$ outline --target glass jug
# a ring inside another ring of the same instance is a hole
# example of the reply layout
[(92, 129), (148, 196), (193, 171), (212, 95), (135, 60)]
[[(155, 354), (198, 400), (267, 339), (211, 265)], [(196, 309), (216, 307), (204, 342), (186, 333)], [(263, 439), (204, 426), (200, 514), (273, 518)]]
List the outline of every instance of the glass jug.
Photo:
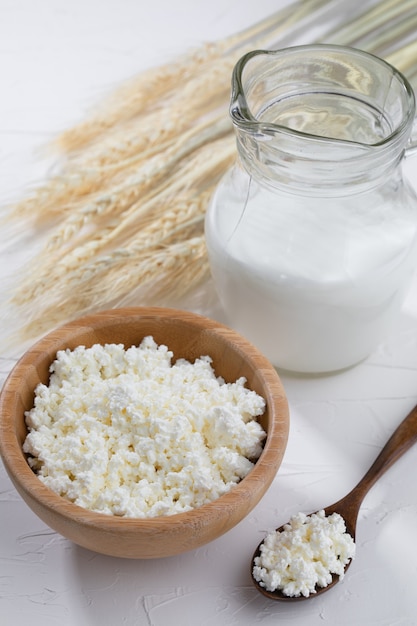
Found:
[(255, 344), (278, 367), (299, 372), (327, 372), (352, 366), (368, 356), (388, 332), (390, 322), (401, 307), (417, 262), (417, 196), (402, 176), (401, 162), (405, 153), (415, 149), (410, 140), (415, 114), (415, 98), (409, 82), (394, 68), (377, 57), (352, 48), (328, 45), (290, 47), (279, 51), (252, 51), (240, 59), (233, 72), (230, 112), (237, 135), (238, 163), (222, 178), (206, 213), (205, 231), (212, 276), (229, 324)]

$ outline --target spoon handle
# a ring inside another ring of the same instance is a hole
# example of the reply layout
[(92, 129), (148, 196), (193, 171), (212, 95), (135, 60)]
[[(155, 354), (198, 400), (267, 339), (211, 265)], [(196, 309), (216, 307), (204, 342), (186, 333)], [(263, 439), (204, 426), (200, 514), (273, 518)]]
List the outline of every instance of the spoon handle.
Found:
[(399, 425), (381, 451), (368, 471), (357, 485), (358, 490), (360, 485), (364, 495), (383, 474), (417, 441), (417, 405)]
[[(365, 496), (378, 479), (417, 441), (417, 405), (399, 425), (385, 445), (376, 459), (369, 469), (352, 491), (339, 502), (343, 505), (343, 509), (347, 511), (352, 522), (354, 524), (360, 505)], [(336, 504), (328, 508), (334, 510), (340, 510), (341, 507)]]

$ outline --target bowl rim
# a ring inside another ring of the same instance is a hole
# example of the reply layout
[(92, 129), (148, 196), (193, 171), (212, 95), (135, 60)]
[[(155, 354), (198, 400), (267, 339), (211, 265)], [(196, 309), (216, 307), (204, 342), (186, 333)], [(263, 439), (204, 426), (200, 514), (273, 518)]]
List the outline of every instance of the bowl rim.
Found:
[[(197, 313), (169, 307), (123, 307), (105, 310), (83, 316), (55, 328), (39, 339), (21, 356), (8, 375), (0, 392), (0, 454), (7, 472), (18, 491), (26, 492), (28, 496), (66, 520), (88, 527), (120, 529), (135, 528), (158, 528), (171, 527), (175, 524), (181, 525), (186, 521), (204, 519), (207, 513), (220, 508), (234, 510), (239, 495), (245, 495), (251, 485), (262, 481), (264, 465), (276, 465), (276, 454), (280, 457), (279, 466), (286, 448), (289, 431), (289, 414), (287, 398), (279, 376), (272, 364), (258, 349), (245, 338), (225, 324)], [(226, 341), (234, 340), (236, 348), (255, 364), (260, 376), (266, 383), (267, 396), (265, 400), (271, 415), (270, 426), (262, 453), (248, 474), (227, 492), (214, 500), (185, 512), (153, 517), (125, 517), (96, 512), (78, 505), (57, 494), (43, 483), (30, 467), (20, 444), (14, 427), (15, 419), (10, 407), (17, 398), (17, 383), (26, 379), (28, 368), (33, 368), (29, 358), (36, 352), (43, 352), (58, 342), (72, 337), (74, 333), (97, 327), (97, 323), (107, 325), (119, 319), (156, 317), (167, 319), (176, 318), (220, 336)], [(277, 420), (274, 407), (278, 401), (282, 419)]]

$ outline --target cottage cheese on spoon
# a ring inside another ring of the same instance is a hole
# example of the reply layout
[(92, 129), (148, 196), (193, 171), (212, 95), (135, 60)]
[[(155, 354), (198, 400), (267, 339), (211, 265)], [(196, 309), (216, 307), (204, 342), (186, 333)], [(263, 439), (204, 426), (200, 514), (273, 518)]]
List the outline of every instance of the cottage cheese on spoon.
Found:
[(253, 578), (268, 591), (280, 591), (285, 595), (294, 597), (299, 596), (307, 597), (316, 591), (316, 587), (327, 587), (332, 581), (332, 574), (337, 574), (342, 580), (346, 565), (355, 555), (355, 544), (352, 537), (347, 533), (344, 520), (337, 512), (326, 517), (324, 509), (307, 517), (303, 512), (293, 516), (288, 524), (284, 525), (283, 530), (269, 533), (260, 547), (260, 555), (254, 558)]

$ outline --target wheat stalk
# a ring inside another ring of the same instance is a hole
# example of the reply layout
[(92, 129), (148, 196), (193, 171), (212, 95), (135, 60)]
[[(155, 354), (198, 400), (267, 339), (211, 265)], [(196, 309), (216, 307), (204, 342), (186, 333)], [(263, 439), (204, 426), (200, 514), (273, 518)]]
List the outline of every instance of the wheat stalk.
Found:
[[(135, 119), (135, 123), (130, 125), (128, 131), (123, 128), (109, 135), (98, 145), (94, 145), (93, 149), (85, 151), (83, 158), (79, 158), (76, 163), (77, 167), (83, 169), (113, 166), (123, 166), (123, 162), (139, 154), (152, 155), (170, 147), (181, 135), (194, 127), (200, 119), (227, 101), (229, 90), (229, 79), (234, 65), (234, 59), (227, 59), (220, 64), (208, 69), (204, 74), (190, 80), (178, 94), (170, 99), (160, 111), (154, 111)], [(209, 101), (206, 93), (210, 94)]]
[(111, 95), (94, 114), (78, 125), (62, 134), (57, 141), (57, 145), (66, 152), (77, 150), (84, 146), (116, 124), (132, 119), (136, 114), (146, 112), (159, 100), (176, 91), (179, 85), (184, 84), (192, 73), (204, 73), (204, 69), (207, 62), (214, 58), (219, 58), (224, 50), (226, 42), (206, 44), (187, 54), (172, 63), (145, 71), (138, 77), (128, 82)]
[(195, 124), (198, 117), (205, 115), (217, 107), (222, 110), (224, 120), (228, 119), (227, 109), (229, 93), (230, 75), (235, 61), (245, 52), (255, 46), (266, 45), (269, 41), (293, 30), (311, 16), (313, 11), (331, 4), (330, 0), (311, 0), (309, 8), (301, 1), (278, 12), (250, 29), (226, 39), (218, 44), (207, 44), (175, 63), (144, 73), (121, 88), (102, 106), (97, 114), (62, 134), (56, 142), (67, 155), (68, 161), (60, 173), (15, 206), (13, 215), (18, 219), (33, 219), (41, 225), (58, 213), (73, 211), (78, 200), (88, 198), (103, 186), (103, 181), (113, 180), (121, 171), (125, 178), (129, 169), (148, 159), (169, 149), (183, 131)]
[[(106, 280), (101, 289), (103, 305), (109, 296), (111, 300), (117, 301), (139, 285), (141, 290), (150, 284), (150, 289), (146, 290), (147, 298), (153, 303), (160, 297), (166, 298), (173, 294), (177, 297), (192, 288), (208, 275), (208, 267), (204, 234), (166, 246), (142, 258), (139, 264), (135, 260), (130, 264), (126, 264), (129, 271), (119, 272), (113, 276), (111, 270), (106, 276)], [(166, 280), (166, 275), (170, 275), (170, 285)], [(177, 286), (178, 278), (181, 285)], [(116, 275), (119, 280), (114, 280)]]
[[(276, 38), (281, 34), (289, 34), (314, 15), (315, 11), (329, 4), (332, 0), (309, 0), (309, 4), (301, 0), (283, 8), (252, 26), (220, 41), (207, 43), (176, 59), (174, 63), (170, 63), (146, 70), (114, 91), (86, 120), (63, 133), (58, 139), (56, 143), (66, 154), (84, 147), (95, 139), (100, 138), (112, 127), (125, 123), (137, 115), (142, 115), (156, 107), (159, 111), (172, 94), (177, 97), (182, 91), (178, 91), (179, 86), (186, 86), (192, 78), (205, 76), (212, 62), (218, 62), (218, 68), (224, 62), (228, 63), (231, 54), (237, 58), (250, 48)], [(207, 95), (207, 87), (202, 91)], [(192, 101), (196, 94), (192, 93)]]
[(157, 249), (153, 249), (148, 253), (140, 256), (140, 261), (127, 258), (123, 268), (123, 272), (108, 270), (102, 283), (95, 285), (89, 281), (85, 281), (85, 289), (78, 289), (73, 293), (66, 292), (64, 297), (57, 302), (49, 301), (45, 304), (42, 316), (32, 315), (19, 330), (19, 341), (25, 341), (35, 336), (39, 336), (65, 320), (101, 308), (126, 303), (130, 300), (141, 299), (145, 294), (148, 305), (156, 305), (172, 296), (179, 297), (206, 279), (209, 273), (204, 234)]
[(139, 200), (144, 201), (152, 191), (160, 184), (165, 184), (173, 172), (175, 172), (182, 160), (206, 145), (209, 141), (214, 143), (217, 138), (222, 136), (230, 130), (230, 124), (220, 120), (215, 124), (204, 127), (204, 124), (181, 136), (176, 143), (167, 150), (140, 164), (139, 168), (128, 169), (126, 179), (117, 185), (95, 195), (87, 203), (76, 206), (72, 206), (72, 210), (64, 220), (63, 224), (51, 236), (45, 252), (49, 253), (61, 248), (68, 240), (76, 237), (84, 226), (92, 220), (98, 221), (109, 214), (114, 218), (127, 210), (133, 205), (137, 206)]
[(350, 20), (346, 21), (342, 27), (339, 25), (324, 36), (327, 43), (333, 43), (341, 45), (358, 46), (367, 43), (367, 49), (371, 48), (375, 41), (375, 33), (378, 33), (382, 29), (386, 34), (388, 39), (392, 40), (391, 29), (396, 20), (409, 15), (410, 11), (415, 13), (416, 8), (415, 4), (415, 0), (384, 0), (368, 8), (364, 7), (364, 11)]
[(417, 41), (413, 41), (388, 55), (386, 58), (393, 66), (399, 69), (410, 77), (410, 78), (414, 76), (417, 70)]
[(101, 233), (101, 239), (96, 241), (88, 240), (85, 245), (73, 250), (62, 258), (57, 260), (54, 266), (37, 266), (34, 280), (28, 280), (24, 290), (20, 291), (18, 304), (29, 307), (33, 299), (41, 295), (47, 280), (54, 298), (57, 302), (67, 291), (71, 293), (76, 290), (87, 281), (98, 280), (100, 274), (106, 273), (108, 269), (120, 266), (124, 259), (131, 258), (134, 253), (137, 257), (141, 254), (159, 246), (166, 240), (183, 236), (182, 230), (187, 226), (201, 224), (211, 190), (197, 196), (179, 198), (174, 206), (170, 207), (168, 203), (159, 197), (157, 203), (158, 212), (154, 211), (149, 223), (141, 228), (135, 229), (132, 237), (126, 239), (123, 244), (106, 251), (114, 234), (114, 230), (110, 229)]
[[(86, 269), (89, 273), (88, 262), (102, 252), (111, 249), (113, 254), (113, 245), (125, 245), (131, 233), (144, 233), (145, 238), (150, 229), (163, 232), (166, 216), (183, 210), (181, 202), (188, 203), (201, 218), (201, 207), (205, 208), (212, 191), (226, 167), (231, 164), (234, 158), (234, 141), (228, 137), (200, 147), (182, 166), (171, 179), (171, 183), (162, 189), (158, 187), (148, 196), (147, 200), (141, 200), (124, 211), (114, 223), (114, 215), (106, 228), (102, 227), (80, 241), (79, 245), (68, 250), (61, 247), (54, 247), (54, 255), (41, 253), (38, 258), (31, 261), (31, 270), (19, 291), (15, 294), (14, 301), (19, 306), (29, 305), (35, 300), (40, 299), (48, 282), (49, 298), (56, 292), (60, 298), (65, 290), (72, 294), (76, 286), (69, 283), (69, 274), (74, 268), (79, 269), (78, 276)], [(191, 174), (195, 172), (193, 182), (189, 183)], [(202, 219), (200, 219), (201, 232), (203, 230)], [(170, 229), (175, 232), (173, 225)]]

